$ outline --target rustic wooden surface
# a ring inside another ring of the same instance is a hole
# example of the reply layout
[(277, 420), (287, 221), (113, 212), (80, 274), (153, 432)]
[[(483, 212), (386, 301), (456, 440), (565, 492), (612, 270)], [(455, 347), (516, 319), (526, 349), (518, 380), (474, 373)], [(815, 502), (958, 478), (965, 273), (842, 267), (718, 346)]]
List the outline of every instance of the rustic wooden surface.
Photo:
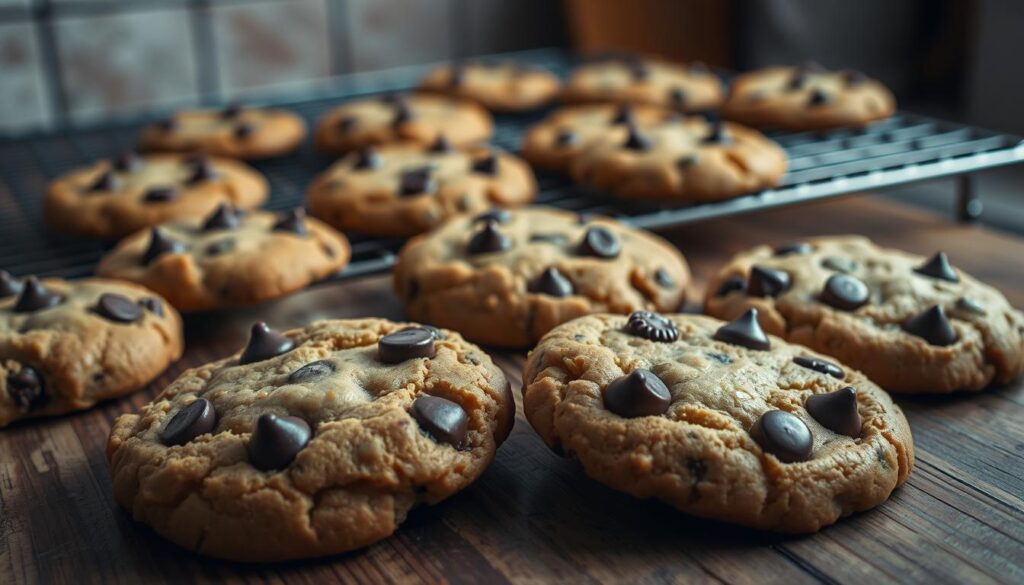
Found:
[[(247, 325), (258, 317), (278, 327), (298, 326), (318, 317), (402, 316), (384, 276), (318, 287), (285, 300), (252, 309), (189, 319), (187, 356), (142, 393), (76, 415), (22, 424), (0, 432), (0, 583), (126, 583), (198, 581), (262, 582), (602, 582), (871, 583), (895, 581), (942, 583), (1024, 583), (1024, 383), (967, 396), (900, 399), (912, 426), (918, 460), (909, 482), (878, 509), (849, 518), (813, 536), (791, 537), (759, 533), (689, 517), (656, 502), (639, 501), (587, 480), (579, 466), (546, 450), (520, 413), (513, 433), (481, 480), (442, 504), (414, 511), (395, 536), (363, 550), (327, 559), (263, 567), (208, 560), (167, 543), (114, 504), (103, 449), (112, 419), (141, 405), (187, 366), (230, 353), (244, 342)], [(700, 288), (714, 269), (731, 254), (757, 243), (777, 244), (821, 233), (862, 233), (886, 244), (925, 254), (944, 248), (957, 265), (1003, 290), (1015, 306), (1024, 307), (1024, 239), (948, 223), (946, 219), (873, 198), (859, 198), (714, 222), (666, 234), (691, 260)], [(518, 387), (523, 355), (498, 354), (499, 362)]]

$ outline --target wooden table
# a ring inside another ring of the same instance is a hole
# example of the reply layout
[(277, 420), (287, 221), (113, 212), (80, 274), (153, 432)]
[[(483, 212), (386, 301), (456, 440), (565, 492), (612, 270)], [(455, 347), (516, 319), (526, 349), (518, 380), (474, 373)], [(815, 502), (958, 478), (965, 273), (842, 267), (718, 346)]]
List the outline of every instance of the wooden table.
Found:
[[(187, 321), (189, 349), (184, 358), (144, 392), (73, 416), (18, 425), (0, 433), (0, 582), (123, 583), (189, 581), (276, 582), (607, 582), (868, 583), (891, 582), (1024, 582), (1024, 383), (965, 396), (900, 399), (912, 426), (918, 458), (909, 482), (880, 507), (806, 537), (765, 534), (692, 518), (656, 502), (639, 501), (590, 481), (575, 462), (563, 460), (544, 447), (520, 413), (512, 434), (480, 481), (440, 505), (415, 510), (395, 536), (363, 550), (327, 559), (263, 567), (208, 560), (169, 544), (115, 505), (103, 449), (112, 419), (143, 404), (187, 366), (228, 354), (244, 343), (248, 324), (259, 317), (278, 327), (297, 326), (316, 318), (369, 316), (402, 317), (386, 276), (321, 286), (273, 304)], [(715, 268), (732, 254), (758, 243), (777, 244), (817, 234), (857, 233), (925, 255), (943, 248), (958, 266), (1004, 291), (1015, 306), (1024, 307), (1024, 239), (949, 223), (943, 218), (872, 197), (842, 200), (687, 227), (666, 235), (688, 255), (698, 281), (692, 300)], [(523, 355), (498, 354), (497, 359), (517, 387)]]

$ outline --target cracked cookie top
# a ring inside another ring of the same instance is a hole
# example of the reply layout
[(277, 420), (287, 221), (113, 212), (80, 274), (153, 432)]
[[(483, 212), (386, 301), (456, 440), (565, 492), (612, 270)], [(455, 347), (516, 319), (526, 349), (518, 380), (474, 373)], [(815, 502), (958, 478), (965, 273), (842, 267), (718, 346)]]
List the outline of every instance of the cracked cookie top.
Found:
[(414, 505), (437, 502), (464, 488), (482, 473), (511, 429), (515, 407), (507, 379), (487, 355), (452, 332), (376, 319), (316, 321), (304, 328), (279, 333), (260, 323), (254, 325), (247, 346), (234, 356), (186, 371), (140, 412), (121, 416), (115, 423), (107, 446), (116, 501), (176, 544), (203, 554), (236, 560), (264, 562), (329, 555), (359, 548), (391, 535)]
[(703, 63), (679, 64), (656, 59), (628, 56), (621, 58), (602, 59), (582, 65), (574, 69), (563, 89), (562, 96), (564, 101), (571, 103), (591, 102), (649, 104), (689, 112), (698, 112), (717, 108), (725, 97), (721, 81)]
[(174, 152), (204, 152), (211, 155), (247, 159), (257, 159), (283, 155), (299, 147), (306, 135), (306, 126), (302, 118), (288, 110), (250, 107), (233, 104), (220, 109), (200, 109), (179, 111), (170, 117), (146, 126), (140, 135), (140, 148), (147, 151)]
[(752, 307), (759, 309), (759, 321), (766, 331), (830, 355), (861, 370), (889, 392), (946, 393), (958, 390), (979, 391), (992, 382), (1006, 383), (1024, 372), (1024, 315), (1012, 308), (1001, 293), (964, 273), (942, 251), (928, 258), (890, 249), (882, 249), (859, 235), (816, 238), (773, 249), (765, 245), (737, 255), (710, 281), (705, 300), (705, 313), (730, 320)]
[(556, 76), (545, 69), (514, 61), (470, 61), (462, 63), (440, 66), (428, 73), (421, 82), (419, 90), (456, 96), (477, 102), (489, 110), (508, 112), (531, 110), (541, 107), (553, 99), (559, 93), (560, 81)]
[(813, 532), (848, 514), (877, 506), (906, 480), (913, 464), (913, 445), (907, 421), (888, 395), (859, 372), (803, 348), (764, 334), (750, 315), (731, 323), (694, 315), (593, 315), (577, 319), (553, 329), (530, 354), (524, 369), (524, 410), (529, 421), (548, 445), (579, 460), (589, 477), (640, 498), (656, 497), (687, 513), (762, 529), (787, 532)]
[(394, 272), (396, 290), (412, 318), (457, 330), (471, 340), (506, 347), (527, 347), (553, 327), (578, 316), (596, 312), (628, 313), (637, 309), (676, 310), (683, 301), (690, 278), (687, 263), (678, 250), (655, 235), (603, 218), (544, 208), (497, 210), (475, 216), (458, 216), (432, 232), (411, 240), (401, 251)]

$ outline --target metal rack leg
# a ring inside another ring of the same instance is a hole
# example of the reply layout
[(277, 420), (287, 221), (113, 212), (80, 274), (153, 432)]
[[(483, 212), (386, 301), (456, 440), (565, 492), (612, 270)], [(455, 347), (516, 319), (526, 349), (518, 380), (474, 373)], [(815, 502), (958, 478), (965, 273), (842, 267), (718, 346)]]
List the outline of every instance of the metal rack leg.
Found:
[(980, 195), (977, 190), (977, 181), (974, 174), (964, 174), (957, 178), (957, 220), (961, 222), (973, 222), (980, 218), (983, 208), (983, 204)]

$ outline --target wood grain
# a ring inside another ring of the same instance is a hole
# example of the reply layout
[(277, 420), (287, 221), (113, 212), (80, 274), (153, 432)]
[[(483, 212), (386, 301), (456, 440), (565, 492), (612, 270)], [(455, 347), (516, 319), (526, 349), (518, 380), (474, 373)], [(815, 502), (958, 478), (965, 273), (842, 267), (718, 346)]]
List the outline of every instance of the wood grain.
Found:
[[(396, 535), (364, 550), (321, 560), (263, 567), (208, 560), (166, 542), (114, 505), (103, 448), (113, 417), (139, 407), (186, 367), (229, 353), (243, 343), (248, 325), (259, 317), (278, 327), (298, 326), (316, 318), (370, 316), (403, 317), (386, 276), (323, 286), (259, 308), (189, 317), (187, 321), (189, 348), (185, 357), (145, 391), (73, 416), (17, 425), (0, 433), (0, 582), (4, 583), (339, 582), (400, 582), (503, 583), (508, 582), (639, 583), (868, 583), (893, 581), (943, 583), (1024, 583), (1024, 384), (990, 389), (978, 395), (899, 399), (912, 425), (918, 458), (909, 482), (878, 509), (846, 519), (814, 536), (796, 537), (760, 533), (689, 517), (661, 504), (633, 499), (586, 479), (579, 466), (548, 451), (522, 416), (491, 467), (476, 484), (438, 506), (415, 510)], [(732, 254), (757, 243), (777, 244), (824, 233), (862, 233), (884, 244), (926, 254), (943, 248), (958, 266), (1002, 289), (1016, 306), (1024, 306), (1024, 282), (1020, 279), (1024, 240), (976, 227), (953, 226), (942, 218), (876, 199), (860, 198), (702, 224), (665, 234), (688, 255), (700, 288), (714, 269)], [(495, 357), (518, 386), (523, 355), (502, 352)]]

